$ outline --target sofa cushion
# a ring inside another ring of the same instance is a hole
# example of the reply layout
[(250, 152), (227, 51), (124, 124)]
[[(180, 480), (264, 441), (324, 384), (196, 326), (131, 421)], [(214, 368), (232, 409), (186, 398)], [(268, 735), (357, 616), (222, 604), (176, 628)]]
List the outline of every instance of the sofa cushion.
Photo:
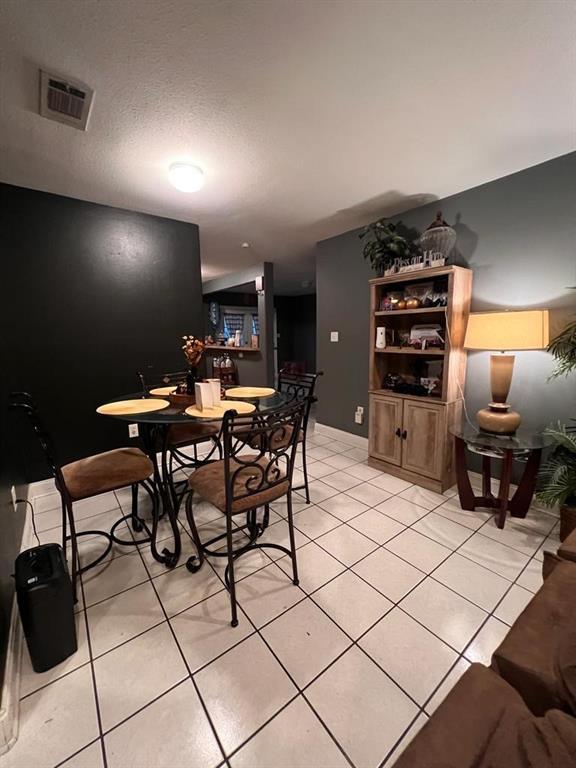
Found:
[(537, 718), (532, 715), (516, 691), (491, 670), (479, 664), (473, 664), (467, 671), (396, 762), (394, 768), (570, 768), (576, 758), (576, 721), (567, 714), (556, 711), (549, 712), (545, 718)]
[(576, 562), (576, 530), (574, 530), (563, 541), (558, 549), (558, 554), (561, 558), (575, 562)]
[(149, 458), (138, 448), (119, 448), (73, 462), (62, 467), (62, 473), (66, 487), (73, 501), (91, 497), (109, 491), (128, 486), (146, 479), (153, 473), (153, 465)]
[(558, 677), (558, 654), (566, 638), (573, 635), (576, 629), (576, 612), (574, 608), (574, 596), (576, 589), (576, 564), (564, 561), (556, 566), (541, 588), (517, 619), (507, 636), (493, 654), (492, 667), (520, 693), (534, 714), (540, 715), (553, 708), (574, 712)]
[[(278, 467), (279, 477), (274, 477), (274, 468), (270, 474), (271, 462), (270, 458), (253, 456), (245, 454), (237, 457), (241, 460), (248, 461), (252, 460), (261, 467), (262, 473), (254, 465), (241, 469), (241, 463), (231, 459), (231, 471), (240, 470), (234, 480), (234, 495), (239, 497), (232, 502), (232, 515), (268, 504), (289, 492), (290, 484)], [(226, 492), (224, 476), (224, 460), (211, 463), (197, 469), (190, 475), (188, 482), (191, 489), (198, 492), (203, 498), (224, 512), (226, 508)], [(271, 479), (262, 483), (263, 475), (268, 470)]]

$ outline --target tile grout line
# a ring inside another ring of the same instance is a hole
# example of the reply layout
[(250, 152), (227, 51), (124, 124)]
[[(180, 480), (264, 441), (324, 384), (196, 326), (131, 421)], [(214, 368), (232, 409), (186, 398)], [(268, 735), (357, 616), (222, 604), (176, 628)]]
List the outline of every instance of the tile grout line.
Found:
[[(357, 561), (351, 566), (347, 566), (344, 564), (342, 564), (344, 570), (324, 584), (319, 587), (311, 593), (307, 593), (302, 590), (304, 597), (285, 611), (280, 614), (276, 616), (269, 622), (263, 625), (260, 629), (264, 629), (264, 628), (277, 619), (286, 612), (302, 602), (308, 597), (310, 598), (312, 603), (318, 607), (335, 625), (339, 627), (340, 630), (344, 632), (347, 637), (350, 637), (338, 624), (331, 616), (324, 611), (324, 609), (315, 602), (312, 596), (320, 589), (324, 586), (332, 581), (344, 572), (348, 570), (348, 571), (352, 570), (352, 571), (357, 577), (361, 579), (373, 589), (381, 594), (388, 600), (390, 599), (387, 597), (371, 584), (360, 576), (353, 571), (353, 567), (355, 567), (360, 562), (381, 548), (385, 548), (386, 543), (402, 533), (408, 528), (411, 528), (417, 521), (415, 521), (408, 526), (404, 526), (403, 530), (401, 531), (393, 537), (382, 544), (375, 542), (363, 533), (361, 531), (357, 531), (353, 527), (349, 525), (348, 527), (366, 537), (370, 541), (376, 544), (376, 548), (368, 553), (364, 557)], [(443, 683), (454, 667), (460, 660), (464, 655), (464, 651), (468, 648), (475, 638), (477, 634), (481, 631), (486, 622), (493, 614), (497, 609), (500, 604), (505, 597), (513, 586), (517, 584), (518, 579), (519, 579), (528, 567), (531, 562), (534, 561), (538, 552), (540, 547), (539, 547), (528, 560), (523, 567), (521, 571), (511, 583), (504, 595), (503, 595), (494, 608), (492, 612), (490, 612), (478, 631), (472, 638), (463, 651), (459, 653), (458, 659), (454, 663), (446, 675), (434, 690), (428, 698), (423, 706), (419, 705), (415, 702), (419, 709), (417, 716), (413, 719), (415, 720), (419, 717), (422, 712), (427, 716), (427, 714), (424, 709), (426, 705), (435, 694), (438, 689)], [(346, 491), (342, 491), (336, 488), (336, 493), (332, 496), (327, 499), (322, 500), (318, 503), (315, 503), (314, 506), (318, 506), (324, 513), (331, 515), (334, 519), (338, 521), (338, 522), (334, 529), (330, 530), (335, 530), (339, 528), (343, 525), (346, 525), (352, 520), (368, 511), (370, 509), (375, 509), (377, 505), (383, 502), (378, 502), (378, 504), (372, 506), (366, 505), (367, 508), (351, 518), (347, 521), (343, 521), (338, 518), (327, 510), (325, 510), (319, 505), (324, 501), (328, 500), (334, 496), (343, 494), (347, 495)], [(455, 549), (450, 551), (450, 554), (440, 563), (428, 574), (421, 572), (423, 575), (423, 579), (418, 583), (421, 584), (426, 578), (430, 577), (438, 583), (436, 579), (434, 579), (432, 575), (437, 568), (447, 559), (453, 554), (455, 554), (459, 549), (462, 546), (476, 533), (480, 532), (480, 529), (490, 522), (494, 518), (489, 518), (483, 522), (481, 526), (477, 529), (472, 529), (470, 535)], [(331, 666), (354, 645), (360, 640), (377, 624), (381, 621), (383, 617), (381, 617), (360, 636), (357, 641), (352, 640), (352, 645), (347, 646), (344, 652), (339, 656), (329, 665), (316, 676), (313, 680), (308, 683), (306, 687), (310, 685)], [(300, 694), (301, 694), (308, 704), (313, 710), (320, 721), (334, 740), (337, 745), (337, 742), (332, 735), (314, 709), (304, 694), (305, 689), (300, 689), (299, 686), (295, 686), (299, 692), (296, 697), (292, 698), (289, 702), (267, 721), (259, 730), (267, 725), (272, 720), (292, 701)], [(195, 671), (194, 673), (190, 672), (190, 677), (192, 677), (200, 671), (208, 666), (212, 663), (218, 658), (221, 658), (221, 656), (226, 654), (230, 650), (236, 647), (244, 641), (249, 638), (245, 637), (236, 644), (230, 648), (229, 648), (217, 657), (216, 657), (202, 667)], [(270, 562), (264, 565), (252, 572), (243, 577), (240, 581), (256, 573), (264, 568), (268, 567), (273, 564), (277, 565), (280, 572), (284, 573), (278, 564), (279, 560), (284, 560), (286, 556), (275, 561), (270, 558)], [(321, 544), (318, 544), (318, 540), (314, 538), (310, 537), (306, 533), (302, 534), (308, 539), (302, 544), (300, 548), (307, 545), (312, 542), (316, 543), (321, 549), (329, 554), (329, 556), (334, 557), (334, 555), (326, 550)], [(139, 553), (142, 560), (147, 573), (147, 580), (153, 583), (153, 579), (164, 574), (157, 574), (154, 576), (149, 572), (139, 547), (136, 547)], [(265, 643), (282, 668), (286, 673), (290, 679), (292, 679), (290, 675), (278, 659), (266, 641), (260, 633), (260, 630), (256, 627), (256, 632), (262, 639)], [(431, 509), (426, 509), (426, 514), (418, 519), (425, 519), (430, 513), (434, 511), (440, 506), (447, 502), (451, 497), (446, 497), (446, 500), (441, 502), (435, 507)], [(164, 608), (154, 584), (153, 585), (154, 591), (162, 607), (165, 617), (166, 615), (166, 620), (170, 625), (170, 620), (167, 615)], [(198, 601), (191, 606), (189, 606), (178, 613), (181, 613), (203, 602), (208, 599), (215, 595), (211, 595), (206, 598), (201, 599), (203, 600)], [(114, 595), (109, 596), (109, 598), (105, 598), (104, 600), (94, 604), (95, 605), (100, 604), (98, 603), (103, 602), (107, 599), (110, 599), (124, 592), (128, 591), (138, 585), (134, 585), (126, 590), (122, 590), (121, 592)], [(355, 485), (350, 487), (349, 490), (358, 486), (356, 485), (367, 484), (371, 484), (369, 480), (360, 480), (359, 478), (359, 482)], [(557, 522), (552, 525), (548, 534), (541, 535), (543, 542), (547, 537), (547, 536), (551, 535), (552, 530), (557, 523)], [(363, 653), (374, 663), (381, 669), (382, 669), (369, 655), (366, 651), (358, 646)], [(87, 612), (87, 608), (86, 606), (82, 609), (84, 612), (84, 620), (88, 626)], [(404, 490), (398, 492), (394, 494), (390, 494), (388, 498), (393, 498), (398, 496), (406, 490), (405, 488)], [(397, 742), (392, 749), (385, 758), (385, 762), (396, 748), (399, 742)], [(329, 476), (335, 474), (340, 471), (345, 471), (349, 468), (345, 468), (342, 470), (335, 469), (334, 472), (325, 476)], [(209, 717), (206, 707), (203, 705), (208, 718), (211, 725), (214, 731), (216, 731)], [(218, 740), (219, 745), (224, 756), (224, 762), (227, 762), (227, 758), (223, 749)], [(396, 685), (402, 690), (403, 690), (386, 672), (385, 670), (382, 670), (394, 683)], [(467, 598), (461, 595), (460, 596), (461, 598), (466, 600), (472, 604), (476, 605), (475, 603)], [(218, 572), (214, 569), (214, 573), (215, 573), (222, 583), (222, 578)], [(90, 650), (90, 660), (91, 666), (93, 663), (93, 658), (91, 648)], [(436, 541), (436, 540), (426, 536), (426, 534), (421, 534), (432, 541), (436, 543), (441, 543)], [(135, 637), (139, 636), (150, 630), (155, 627), (149, 627), (149, 628)], [(295, 520), (296, 516), (310, 507), (306, 506), (300, 512), (295, 514)], [(386, 513), (379, 511), (381, 510), (376, 510), (385, 517), (390, 517)], [(242, 742), (244, 743), (230, 754), (236, 754), (234, 753), (243, 746), (246, 742)], [(352, 450), (350, 447), (349, 449), (341, 450), (340, 453), (345, 454), (348, 450)], [(312, 481), (313, 483), (316, 479), (321, 482), (323, 478), (313, 478)], [(470, 561), (475, 563), (479, 567), (484, 568), (485, 566), (479, 564), (474, 561)], [(257, 731), (249, 737), (247, 741), (253, 738)], [(403, 600), (412, 590), (407, 593), (400, 599)], [(282, 520), (287, 521), (280, 515), (278, 516), (282, 519), (276, 522), (281, 522)], [(454, 590), (450, 590), (450, 588), (445, 585), (441, 585), (457, 594)], [(185, 527), (184, 531), (189, 537), (190, 535)], [(395, 602), (391, 601), (393, 607), (398, 605), (398, 603), (393, 603)], [(176, 641), (180, 651), (182, 655), (183, 655), (177, 640)], [(404, 559), (392, 552), (393, 555), (402, 559)], [(355, 464), (362, 464), (365, 462), (359, 461)], [(328, 531), (320, 535), (320, 537), (330, 532)], [(120, 511), (124, 511), (120, 504), (119, 505)], [(255, 635), (252, 632), (248, 637), (252, 637)], [(407, 730), (413, 725), (413, 721), (408, 727)], [(85, 665), (80, 665), (80, 667), (77, 667), (75, 671)], [(437, 638), (442, 642), (446, 644), (441, 638)], [(133, 713), (128, 719), (138, 713)], [(327, 483), (325, 484), (329, 487), (334, 488)], [(478, 606), (477, 607), (484, 611), (486, 610)], [(175, 618), (173, 617), (180, 614), (176, 614), (169, 618)], [(85, 749), (85, 748), (90, 745), (86, 745), (81, 749)], [(122, 553), (121, 557), (125, 554), (131, 554), (129, 553)], [(184, 681), (180, 681), (177, 685), (181, 684)], [(221, 590), (214, 594), (220, 594)], [(153, 702), (149, 702), (144, 708)], [(484, 569), (491, 572), (489, 568)], [(166, 693), (165, 691), (163, 694), (160, 694), (160, 697)], [(453, 522), (460, 525), (460, 523), (456, 523), (456, 521), (451, 521)], [(402, 691), (411, 698), (405, 691)], [(404, 734), (399, 741), (404, 738)], [(413, 504), (416, 503), (406, 500)], [(385, 616), (389, 611), (382, 615)], [(94, 685), (95, 685), (95, 681), (93, 676)], [(95, 692), (96, 697), (97, 699), (97, 692)], [(451, 520), (451, 518), (447, 518), (445, 519)], [(466, 528), (468, 526), (460, 526)], [(526, 532), (530, 532), (528, 528)], [(484, 536), (484, 538), (492, 538)], [(510, 546), (505, 544), (502, 546)], [(339, 558), (335, 558), (337, 562)], [(415, 585), (414, 589), (419, 585)], [(430, 633), (430, 631), (426, 626), (426, 628)], [(50, 685), (52, 681), (46, 685)], [(514, 546), (509, 548), (514, 549)], [(501, 573), (496, 575), (501, 576)], [(250, 619), (250, 623), (253, 624), (253, 623)], [(373, 486), (377, 488), (380, 486)], [(160, 626), (157, 624), (153, 626)], [(102, 734), (100, 738), (102, 741)], [(95, 513), (98, 514), (104, 514), (102, 513)], [(335, 452), (333, 455), (337, 455)], [(113, 509), (108, 511), (114, 511)], [(393, 517), (388, 519), (394, 519)], [(274, 527), (270, 526), (270, 529)], [(301, 530), (300, 533), (304, 533)], [(464, 554), (459, 556), (465, 556)], [(414, 566), (410, 562), (410, 565)], [(140, 583), (146, 583), (144, 581)], [(526, 590), (530, 592), (532, 590)], [(41, 690), (41, 688), (35, 691)], [(90, 742), (91, 744), (96, 742)], [(183, 527), (181, 523), (179, 524)], [(524, 552), (520, 554), (525, 554)], [(224, 585), (223, 589), (226, 587)], [(88, 633), (90, 631), (87, 629)], [(188, 665), (186, 664), (186, 665), (188, 669)], [(66, 674), (71, 674), (70, 672)], [(61, 679), (60, 677), (56, 679)], [(117, 724), (115, 727), (119, 726)], [(65, 759), (70, 759), (69, 757)], [(92, 671), (94, 676), (93, 669)], [(111, 651), (105, 652), (107, 653)], [(63, 677), (67, 675), (63, 675)], [(202, 700), (200, 696), (201, 702)], [(275, 525), (276, 523), (272, 524)], [(123, 645), (124, 643), (120, 644)], [(392, 610), (392, 608), (389, 609)], [(134, 638), (129, 639), (135, 639)]]

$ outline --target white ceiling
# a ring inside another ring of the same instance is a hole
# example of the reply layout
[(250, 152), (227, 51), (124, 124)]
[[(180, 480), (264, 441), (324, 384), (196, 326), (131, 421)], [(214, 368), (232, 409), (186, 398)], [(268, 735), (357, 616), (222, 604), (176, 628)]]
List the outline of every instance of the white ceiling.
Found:
[[(576, 2), (571, 0), (35, 0), (2, 0), (0, 7), (1, 181), (200, 224), (204, 277), (212, 277), (265, 260), (274, 261), (287, 288), (310, 276), (311, 255), (316, 241), (426, 200), (454, 193), (575, 150)], [(92, 117), (86, 134), (37, 115), (37, 66), (82, 80), (96, 90)], [(207, 182), (203, 190), (190, 196), (174, 190), (166, 179), (169, 162), (188, 158), (204, 168)]]

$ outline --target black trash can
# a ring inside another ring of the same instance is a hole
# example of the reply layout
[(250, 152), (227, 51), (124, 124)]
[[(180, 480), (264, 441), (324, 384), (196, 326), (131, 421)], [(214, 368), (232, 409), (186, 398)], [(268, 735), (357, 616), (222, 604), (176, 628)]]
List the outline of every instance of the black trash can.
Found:
[(33, 667), (36, 672), (43, 672), (57, 665), (77, 650), (77, 643), (72, 585), (63, 551), (59, 544), (52, 543), (26, 550), (18, 555), (15, 565), (15, 585), (20, 615)]

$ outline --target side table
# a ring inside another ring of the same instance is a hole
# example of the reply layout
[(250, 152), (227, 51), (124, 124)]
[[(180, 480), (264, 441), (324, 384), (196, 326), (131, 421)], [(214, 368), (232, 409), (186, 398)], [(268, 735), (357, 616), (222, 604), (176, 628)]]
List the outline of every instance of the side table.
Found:
[[(455, 463), (459, 498), (462, 509), (473, 511), (477, 507), (485, 507), (498, 510), (498, 528), (504, 527), (508, 510), (512, 517), (524, 518), (528, 512), (534, 491), (543, 448), (552, 443), (544, 433), (536, 431), (519, 430), (513, 435), (496, 435), (466, 425), (461, 429), (452, 431), (455, 441)], [(475, 496), (468, 474), (466, 456), (468, 450), (482, 456), (482, 496)], [(525, 468), (516, 491), (509, 499), (512, 470), (514, 460), (525, 462)], [(497, 497), (491, 492), (492, 458), (500, 459), (503, 465)]]

